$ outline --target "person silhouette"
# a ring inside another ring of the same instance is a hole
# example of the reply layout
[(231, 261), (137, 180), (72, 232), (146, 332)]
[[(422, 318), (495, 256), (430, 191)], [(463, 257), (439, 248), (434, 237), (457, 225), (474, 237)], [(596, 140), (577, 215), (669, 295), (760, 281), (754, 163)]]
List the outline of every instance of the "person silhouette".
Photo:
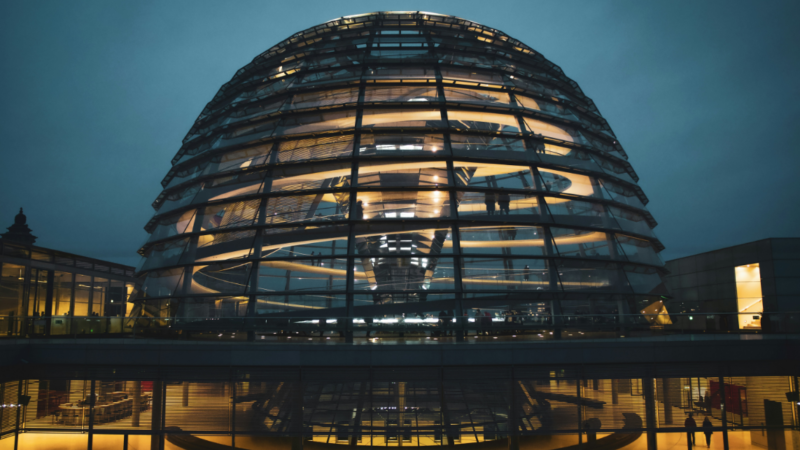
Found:
[(713, 425), (709, 419), (709, 417), (705, 417), (705, 418), (702, 424), (703, 432), (705, 435), (707, 446), (708, 447), (710, 447), (711, 437), (713, 433), (712, 430)]
[(492, 192), (487, 192), (486, 194), (485, 192), (485, 197), (484, 202), (486, 206), (486, 210), (488, 215), (494, 215), (495, 209), (495, 194)]
[(697, 426), (696, 422), (693, 418), (693, 413), (690, 412), (686, 420), (684, 425), (686, 429), (687, 433), (687, 445), (689, 450), (695, 445), (695, 433)]

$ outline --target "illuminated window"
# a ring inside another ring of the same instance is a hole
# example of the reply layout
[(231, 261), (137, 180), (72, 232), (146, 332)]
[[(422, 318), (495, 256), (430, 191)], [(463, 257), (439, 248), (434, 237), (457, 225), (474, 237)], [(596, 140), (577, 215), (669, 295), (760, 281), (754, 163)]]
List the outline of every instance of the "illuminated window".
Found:
[(735, 273), (737, 296), (737, 310), (739, 314), (739, 329), (761, 329), (761, 314), (763, 310), (760, 270), (759, 263), (754, 263), (735, 267)]

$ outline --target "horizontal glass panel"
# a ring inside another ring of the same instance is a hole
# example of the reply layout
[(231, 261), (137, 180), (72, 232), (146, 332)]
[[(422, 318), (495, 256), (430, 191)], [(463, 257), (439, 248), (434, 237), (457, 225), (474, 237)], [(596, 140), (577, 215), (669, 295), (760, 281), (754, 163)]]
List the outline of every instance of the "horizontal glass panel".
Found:
[(506, 225), (502, 226), (460, 227), (460, 245), (462, 254), (489, 254), (546, 256), (545, 233), (542, 227)]
[(595, 160), (593, 156), (584, 151), (547, 143), (539, 144), (543, 148), (539, 150), (539, 156), (542, 162), (562, 166), (582, 169), (596, 172), (601, 171), (601, 168)]
[(618, 208), (614, 206), (609, 206), (608, 209), (616, 220), (622, 230), (638, 234), (655, 237), (655, 234), (643, 215), (626, 209)]
[(290, 109), (301, 109), (319, 107), (358, 102), (359, 90), (358, 86), (352, 88), (341, 89), (326, 91), (321, 91), (306, 93), (299, 93), (294, 95), (291, 100)]
[(347, 129), (348, 128), (355, 128), (356, 110), (348, 110), (350, 111), (321, 112), (310, 114), (303, 114), (284, 118), (279, 130), (275, 135), (284, 135), (308, 133), (323, 131)]
[(613, 200), (636, 208), (645, 209), (645, 206), (634, 190), (621, 184), (606, 180), (600, 180), (600, 182), (605, 189), (608, 197)]
[(380, 110), (364, 110), (362, 120), (362, 128), (403, 127), (442, 127), (443, 123), (440, 110), (436, 109), (382, 109)]
[(442, 218), (450, 216), (450, 209), (449, 192), (436, 190), (435, 191), (405, 192), (358, 192), (358, 204), (356, 205), (353, 218), (357, 220), (430, 218)]
[(191, 247), (187, 250), (181, 260), (181, 263), (203, 262), (245, 258), (249, 257), (252, 251), (252, 247), (256, 233), (256, 230), (240, 230), (231, 232), (207, 234), (199, 236), (196, 250), (191, 251)]
[(258, 209), (261, 201), (257, 199), (247, 201), (207, 206), (199, 217), (201, 227), (200, 231), (215, 229), (244, 227), (252, 225), (258, 213)]
[(484, 188), (519, 189), (535, 189), (536, 184), (529, 166), (525, 166), (454, 161), (454, 175), (457, 186), (464, 186)]
[(381, 256), (369, 258), (357, 258), (355, 262), (354, 281), (354, 289), (359, 290), (391, 290), (395, 291), (416, 290), (438, 290), (454, 288), (454, 275), (452, 258), (440, 258), (423, 256), (402, 258)]
[(271, 113), (279, 110), (285, 101), (285, 99), (276, 99), (278, 100), (273, 99), (255, 104), (248, 104), (244, 107), (231, 112), (230, 116), (233, 120), (231, 122), (248, 119)]
[(352, 155), (353, 143), (353, 135), (347, 136), (337, 136), (285, 141), (280, 143), (278, 149), (277, 161), (282, 163), (289, 162), (348, 157)]
[(436, 87), (424, 86), (405, 86), (392, 87), (366, 86), (364, 103), (377, 102), (433, 102), (438, 101), (438, 93)]
[(433, 256), (441, 254), (451, 254), (453, 250), (452, 237), (450, 228), (430, 228), (423, 224), (367, 224), (355, 226), (354, 253), (358, 255), (383, 255), (390, 256), (425, 255)]
[(231, 146), (267, 138), (273, 135), (279, 123), (279, 119), (274, 119), (254, 124), (244, 125), (222, 136), (221, 140), (213, 146), (215, 148)]
[(528, 130), (532, 133), (569, 142), (587, 144), (588, 142), (578, 131), (570, 127), (557, 125), (527, 117), (524, 120)]
[(390, 134), (362, 134), (360, 142), (359, 154), (363, 156), (415, 156), (419, 155), (432, 156), (439, 154), (444, 150), (444, 141), (442, 135), (428, 134), (404, 134), (400, 135)]
[(187, 286), (183, 287), (184, 294), (211, 294), (215, 293), (234, 294), (244, 294), (248, 292), (250, 273), (253, 264), (249, 262), (241, 262), (237, 263), (217, 264), (191, 267), (187, 269), (191, 271), (191, 279)]
[(193, 201), (193, 203), (197, 203), (230, 199), (242, 196), (256, 194), (261, 187), (267, 171), (259, 171), (257, 172), (247, 172), (230, 176), (217, 178), (204, 182), (200, 191)]
[(650, 241), (640, 239), (625, 235), (617, 234), (616, 237), (622, 248), (626, 257), (629, 261), (655, 265), (663, 266), (664, 264), (653, 245)]
[(448, 102), (470, 103), (479, 104), (486, 104), (509, 105), (511, 102), (510, 96), (505, 92), (493, 91), (486, 91), (464, 88), (445, 86), (444, 91), (445, 97)]
[(559, 255), (571, 257), (603, 259), (624, 260), (624, 255), (618, 245), (613, 238), (613, 234), (609, 233), (553, 227), (551, 227), (551, 232), (555, 241)]
[(349, 201), (349, 193), (321, 193), (320, 194), (310, 195), (278, 197), (268, 199), (265, 220), (265, 224), (276, 224), (300, 222), (304, 222), (342, 220), (346, 219)]
[(191, 204), (197, 193), (202, 188), (202, 183), (197, 183), (192, 185), (182, 188), (167, 195), (157, 210), (159, 214), (162, 214), (181, 207)]
[(636, 270), (625, 267), (625, 273), (630, 284), (630, 288), (637, 294), (643, 294), (663, 296), (670, 295), (666, 288), (663, 280), (658, 272), (654, 269), (646, 269), (642, 270), (641, 266)]
[(351, 80), (356, 80), (360, 79), (362, 71), (361, 66), (347, 66), (349, 67), (344, 67), (305, 74), (300, 83), (302, 85), (308, 85), (312, 86), (316, 85), (320, 85), (333, 82), (341, 82)]
[(375, 66), (367, 69), (365, 73), (365, 79), (372, 79), (410, 80), (420, 80), (435, 81), (436, 77), (435, 69), (432, 67), (415, 67), (381, 66)]
[(167, 189), (187, 181), (193, 179), (227, 171), (235, 170), (262, 165), (266, 163), (270, 152), (271, 144), (264, 146), (260, 146), (237, 150), (212, 157), (190, 167), (179, 169), (167, 186)]
[(447, 167), (445, 161), (436, 161), (394, 163), (360, 162), (358, 170), (358, 185), (373, 187), (407, 187), (448, 185)]
[(193, 230), (195, 215), (196, 210), (193, 209), (185, 212), (175, 214), (158, 219), (157, 225), (149, 237), (148, 242), (152, 242), (185, 233), (192, 232)]
[(154, 245), (147, 250), (142, 261), (142, 266), (137, 268), (137, 272), (145, 270), (177, 264), (189, 240), (188, 238), (164, 242)]
[(619, 227), (617, 223), (614, 219), (607, 211), (606, 207), (602, 204), (565, 198), (551, 197), (546, 197), (546, 201), (553, 220), (556, 224), (571, 226), (571, 225), (618, 229)]
[(537, 291), (552, 290), (549, 271), (546, 260), (538, 259), (492, 258), (462, 258), (462, 282), (464, 290), (532, 290)]
[(171, 296), (176, 290), (180, 290), (179, 284), (183, 278), (184, 268), (174, 268), (172, 269), (151, 271), (147, 275), (140, 289), (139, 298), (154, 297), (162, 297)]
[[(180, 324), (183, 322), (192, 322), (198, 319), (209, 319), (243, 317), (247, 315), (247, 308), (249, 297), (245, 296), (236, 296), (232, 297), (218, 297), (182, 298), (178, 304), (178, 309), (176, 323)], [(184, 319), (196, 319), (187, 321)], [(135, 436), (130, 436), (131, 439)]]
[(516, 116), (493, 113), (466, 111), (448, 110), (448, 119), (451, 127), (462, 130), (475, 130), (501, 132), (520, 132), (519, 123)]
[(607, 198), (600, 187), (598, 180), (588, 176), (584, 175), (544, 168), (539, 167), (539, 172), (548, 191), (553, 192), (574, 195), (584, 197)]
[(504, 76), (499, 73), (466, 68), (442, 67), (441, 70), (443, 80), (449, 80), (462, 81), (474, 83), (497, 85), (503, 85), (504, 81)]
[(262, 261), (259, 266), (258, 283), (258, 292), (307, 291), (344, 290), (346, 286), (346, 259), (329, 258), (318, 259), (283, 261)]
[[(343, 255), (347, 253), (348, 225), (335, 225), (334, 226), (316, 227), (274, 228), (266, 230), (262, 239), (262, 258), (278, 258), (297, 257), (310, 258), (337, 255)], [(320, 261), (316, 261), (319, 266)]]
[[(268, 295), (258, 296), (256, 300), (256, 314), (260, 315), (281, 314), (288, 317), (297, 316), (292, 321), (296, 323), (301, 323), (306, 322), (301, 317), (311, 314), (316, 310), (324, 310), (334, 308), (344, 308), (346, 305), (346, 299), (345, 295), (308, 294), (304, 295)], [(312, 324), (312, 319), (308, 319), (308, 323)], [(268, 320), (268, 324), (273, 323)], [(287, 325), (289, 319), (286, 319)]]
[(265, 181), (263, 192), (286, 192), (319, 189), (339, 189), (348, 187), (350, 183), (350, 176), (352, 168), (350, 163), (334, 162), (298, 165), (288, 166), (280, 166), (273, 168), (272, 175)]
[(535, 154), (527, 149), (525, 143), (522, 139), (498, 136), (484, 136), (451, 134), (451, 146), (455, 156), (471, 157), (500, 158), (531, 160), (536, 160), (537, 158)]
[(623, 272), (612, 263), (602, 263), (587, 261), (558, 260), (557, 263), (560, 281), (565, 291), (602, 292), (629, 293), (631, 289)]
[(576, 120), (577, 118), (571, 111), (563, 106), (551, 102), (536, 100), (527, 96), (515, 95), (516, 99), (519, 104), (525, 108), (541, 111), (564, 117), (567, 117)]
[(506, 192), (458, 192), (458, 213), (460, 218), (470, 218), (494, 216), (509, 215), (529, 215), (534, 216), (530, 220), (541, 220), (541, 211), (537, 197), (533, 195), (517, 194), (510, 194)]

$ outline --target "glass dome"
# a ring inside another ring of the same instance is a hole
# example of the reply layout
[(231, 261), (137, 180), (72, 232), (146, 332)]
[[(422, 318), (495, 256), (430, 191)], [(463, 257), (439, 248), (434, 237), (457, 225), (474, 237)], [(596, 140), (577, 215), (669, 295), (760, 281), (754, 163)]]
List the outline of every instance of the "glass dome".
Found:
[[(652, 231), (657, 224), (645, 206), (648, 201), (620, 143), (594, 104), (562, 70), (533, 49), (501, 32), (463, 19), (422, 12), (382, 12), (340, 18), (297, 33), (255, 58), (220, 89), (192, 126), (162, 183), (164, 190), (153, 204), (156, 213), (145, 228), (151, 235), (142, 247), (134, 314), (173, 320), (172, 326), (216, 323), (244, 331), (338, 331), (343, 337), (363, 336), (374, 327), (403, 332), (437, 323), (442, 313), (464, 319), (465, 330), (487, 319), (500, 324), (564, 324), (593, 313), (613, 322), (655, 306), (663, 294), (661, 244)], [(252, 318), (250, 322), (221, 319)]]

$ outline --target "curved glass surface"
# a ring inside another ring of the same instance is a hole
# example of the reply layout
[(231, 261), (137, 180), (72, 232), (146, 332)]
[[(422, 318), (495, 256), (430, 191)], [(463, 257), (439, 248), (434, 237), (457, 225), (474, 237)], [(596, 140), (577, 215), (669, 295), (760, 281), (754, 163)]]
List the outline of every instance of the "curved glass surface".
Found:
[[(651, 230), (655, 224), (624, 151), (590, 99), (560, 69), (523, 44), (493, 30), (453, 18), (408, 12), (402, 20), (387, 19), (389, 12), (348, 19), (302, 32), (261, 54), (225, 84), (196, 121), (175, 158), (147, 229), (151, 236), (143, 247), (137, 310), (146, 315), (191, 315), (202, 321), (234, 316), (265, 318), (267, 324), (295, 314), (320, 324), (416, 317), (424, 321), (441, 311), (474, 318), (476, 310), (559, 315), (567, 301), (614, 301), (626, 306), (658, 301), (663, 265), (657, 254), (663, 247)], [(635, 314), (639, 307), (618, 313)]]

